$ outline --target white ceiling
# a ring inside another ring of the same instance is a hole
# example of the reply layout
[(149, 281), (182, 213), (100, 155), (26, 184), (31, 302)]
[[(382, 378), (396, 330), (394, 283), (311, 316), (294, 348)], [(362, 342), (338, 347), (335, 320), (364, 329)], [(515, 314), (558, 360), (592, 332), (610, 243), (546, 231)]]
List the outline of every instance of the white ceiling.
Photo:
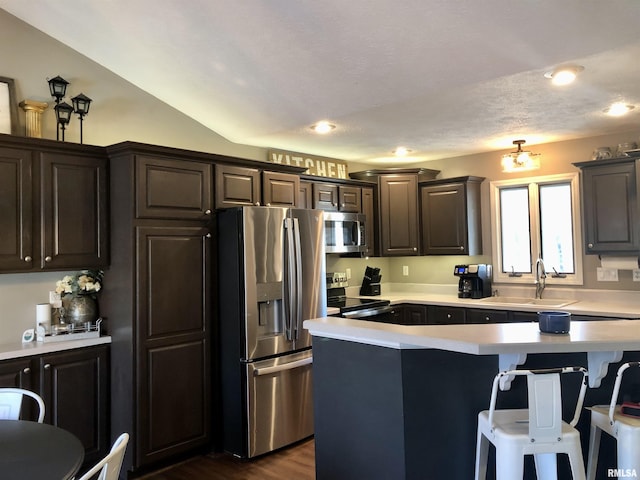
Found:
[[(414, 151), (406, 161), (414, 162), (510, 148), (514, 139), (527, 139), (527, 146), (554, 141), (633, 130), (640, 130), (640, 0), (231, 0), (0, 0), (0, 7), (93, 60), (233, 142), (375, 164), (388, 162), (395, 147), (402, 144)], [(579, 64), (586, 68), (571, 87), (553, 87), (543, 74), (559, 64)], [(610, 118), (601, 111), (615, 100), (638, 106), (625, 118)], [(331, 135), (317, 136), (308, 127), (318, 120), (327, 120), (338, 126)]]

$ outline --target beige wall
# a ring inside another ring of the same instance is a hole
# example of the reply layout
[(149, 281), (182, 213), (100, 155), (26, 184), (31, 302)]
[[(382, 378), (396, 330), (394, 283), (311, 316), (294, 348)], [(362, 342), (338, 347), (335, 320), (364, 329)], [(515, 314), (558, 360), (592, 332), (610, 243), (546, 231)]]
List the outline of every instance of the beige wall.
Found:
[[(53, 103), (48, 91), (47, 78), (60, 75), (71, 83), (67, 98), (82, 92), (94, 100), (85, 122), (84, 139), (86, 144), (107, 145), (126, 140), (235, 156), (257, 160), (266, 160), (266, 149), (235, 144), (230, 142), (72, 50), (0, 10), (0, 57), (2, 61), (0, 76), (13, 78), (16, 83), (17, 101), (29, 99)], [(352, 270), (351, 285), (359, 285), (366, 265), (377, 266), (382, 269), (383, 281), (419, 283), (455, 283), (452, 273), (453, 264), (490, 262), (490, 257), (425, 257), (345, 259), (330, 255), (326, 271)], [(35, 304), (48, 301), (48, 293), (64, 273), (51, 272), (38, 274), (0, 274), (0, 343), (17, 340), (24, 329), (35, 326)], [(625, 135), (609, 136), (530, 147), (544, 155), (543, 167), (538, 173), (542, 174), (575, 171), (570, 162), (588, 160), (596, 147), (605, 146), (615, 147), (619, 142), (638, 140), (639, 130)], [(475, 175), (488, 177), (483, 186), (483, 236), (488, 239), (488, 180), (508, 178), (500, 170), (498, 152), (427, 163), (423, 166), (442, 170), (441, 177)], [(621, 272), (621, 282), (602, 284), (595, 281), (597, 258), (587, 257), (586, 264), (585, 285), (594, 288), (640, 289), (640, 284), (630, 282), (630, 272)], [(55, 139), (55, 116), (51, 108), (43, 116), (43, 138)], [(79, 142), (79, 129), (76, 121), (71, 124), (66, 137), (67, 141)], [(24, 132), (24, 113), (19, 110), (20, 132)], [(409, 265), (409, 276), (402, 276), (402, 265)], [(351, 164), (349, 172), (363, 169)], [(487, 239), (485, 254), (490, 254)]]

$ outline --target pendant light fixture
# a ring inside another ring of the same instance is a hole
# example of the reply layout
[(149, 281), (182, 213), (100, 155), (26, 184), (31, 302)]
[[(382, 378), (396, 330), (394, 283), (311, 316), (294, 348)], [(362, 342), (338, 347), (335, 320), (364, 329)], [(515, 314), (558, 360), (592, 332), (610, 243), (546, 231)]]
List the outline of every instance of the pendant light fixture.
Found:
[(540, 154), (535, 154), (529, 151), (522, 150), (522, 146), (527, 140), (514, 140), (512, 144), (517, 145), (517, 151), (506, 154), (502, 156), (502, 172), (510, 172), (532, 170), (540, 168)]

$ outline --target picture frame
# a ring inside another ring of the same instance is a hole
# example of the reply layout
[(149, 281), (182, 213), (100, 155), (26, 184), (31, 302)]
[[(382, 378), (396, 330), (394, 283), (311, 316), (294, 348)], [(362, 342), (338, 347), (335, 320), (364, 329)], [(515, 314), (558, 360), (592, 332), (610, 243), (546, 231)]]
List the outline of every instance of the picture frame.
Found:
[(15, 86), (14, 79), (0, 76), (0, 133), (16, 135), (18, 128), (18, 113), (16, 99)]

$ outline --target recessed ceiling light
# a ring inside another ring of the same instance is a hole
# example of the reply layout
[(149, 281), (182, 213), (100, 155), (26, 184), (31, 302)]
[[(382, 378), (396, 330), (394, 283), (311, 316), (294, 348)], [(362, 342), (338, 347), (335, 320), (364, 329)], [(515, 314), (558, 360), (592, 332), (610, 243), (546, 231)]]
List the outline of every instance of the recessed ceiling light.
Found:
[(317, 133), (321, 134), (325, 134), (330, 132), (336, 128), (336, 126), (326, 121), (321, 121), (310, 127), (313, 130)]
[(544, 74), (545, 77), (551, 79), (552, 83), (559, 86), (567, 85), (573, 82), (576, 78), (579, 73), (584, 70), (584, 66), (573, 65), (565, 66), (559, 67), (552, 71)]
[(398, 147), (392, 151), (393, 154), (397, 156), (405, 156), (412, 152), (412, 150), (402, 146), (400, 146)]
[(603, 111), (608, 115), (613, 116), (621, 116), (625, 114), (636, 107), (633, 105), (627, 104), (623, 102), (616, 102), (609, 107)]

